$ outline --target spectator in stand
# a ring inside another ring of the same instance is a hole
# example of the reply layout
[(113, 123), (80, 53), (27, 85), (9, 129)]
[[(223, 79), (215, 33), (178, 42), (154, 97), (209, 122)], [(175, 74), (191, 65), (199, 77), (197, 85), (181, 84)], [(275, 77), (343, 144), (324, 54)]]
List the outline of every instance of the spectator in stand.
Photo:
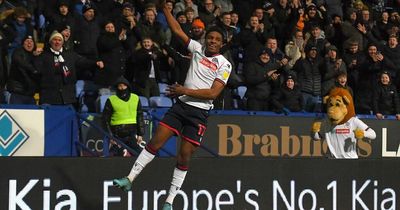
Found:
[(313, 27), (318, 25), (320, 29), (328, 23), (329, 19), (326, 15), (326, 8), (322, 5), (320, 5), (318, 9), (314, 3), (311, 3), (307, 5), (305, 12), (306, 15), (307, 13), (307, 17), (305, 21), (304, 31), (307, 33), (308, 32), (312, 32), (313, 28)]
[[(131, 89), (128, 81), (125, 78), (121, 77), (116, 80), (116, 95), (110, 96), (107, 100), (102, 114), (103, 118), (103, 125), (110, 135), (119, 138), (125, 144), (138, 153), (140, 153), (141, 149), (138, 145), (143, 141), (144, 129), (144, 124), (143, 113), (139, 97), (135, 94), (131, 93)], [(130, 156), (130, 153), (116, 142), (111, 139), (112, 146), (111, 151), (117, 156)]]
[(195, 16), (193, 8), (189, 7), (190, 8), (185, 9), (184, 13), (186, 17), (187, 21), (187, 23), (191, 25), (193, 22), (195, 18)]
[(193, 40), (197, 41), (203, 45), (205, 42), (205, 25), (200, 19), (196, 19), (192, 24), (192, 26), (190, 36)]
[(214, 4), (213, 0), (203, 0), (202, 4), (199, 9), (199, 16), (200, 18), (204, 23), (207, 29), (210, 26), (215, 24), (216, 18), (217, 17), (220, 15), (221, 9)]
[(330, 44), (322, 34), (322, 31), (319, 25), (315, 25), (311, 27), (311, 32), (310, 34), (306, 34), (306, 40), (307, 44), (311, 44), (315, 46), (319, 55), (319, 56), (324, 57), (327, 51), (326, 49)]
[(347, 73), (346, 66), (342, 59), (339, 58), (338, 54), (338, 50), (335, 45), (331, 45), (326, 49), (328, 50), (327, 55), (325, 58), (325, 65), (323, 74), (322, 79), (322, 93), (321, 93), (323, 97), (329, 94), (329, 92), (335, 85), (335, 81), (338, 75), (342, 73), (343, 72)]
[(321, 110), (321, 108), (318, 103), (321, 101), (321, 85), (323, 69), (323, 59), (318, 55), (317, 51), (317, 47), (311, 44), (307, 43), (305, 49), (306, 57), (297, 61), (293, 69), (296, 72), (298, 80), (304, 99), (304, 110), (308, 112), (317, 112)]
[(12, 30), (12, 34), (6, 34), (6, 36), (8, 36), (12, 37), (12, 40), (8, 47), (8, 53), (9, 59), (10, 59), (13, 52), (16, 48), (20, 48), (22, 45), (22, 39), (27, 36), (29, 35), (33, 36), (33, 27), (31, 24), (31, 16), (25, 8), (21, 7), (16, 7), (13, 12), (12, 15), (8, 16), (5, 22), (10, 28), (10, 33)]
[(358, 86), (359, 77), (359, 73), (361, 70), (361, 64), (365, 62), (366, 56), (365, 58), (365, 53), (359, 49), (359, 45), (357, 41), (352, 41), (346, 50), (343, 55), (343, 60), (345, 63), (347, 68), (348, 84), (352, 89), (356, 90)]
[(103, 61), (93, 61), (83, 57), (72, 51), (63, 50), (64, 39), (61, 33), (54, 31), (50, 37), (49, 42), (49, 48), (44, 51), (41, 55), (34, 60), (35, 67), (39, 72), (39, 84), (40, 104), (48, 104), (59, 105), (74, 104), (76, 101), (75, 85), (76, 81), (77, 67), (84, 67), (82, 68), (97, 66), (101, 70), (104, 66)]
[(354, 96), (353, 90), (352, 89), (347, 83), (347, 73), (343, 71), (342, 73), (341, 71), (337, 77), (336, 76), (335, 87), (345, 88), (344, 89), (348, 90), (351, 95)]
[[(136, 45), (137, 45), (140, 40), (140, 33), (136, 23), (137, 23), (135, 15), (135, 9), (131, 3), (127, 2), (125, 2), (122, 6), (122, 13), (120, 13), (115, 22), (115, 26), (116, 32), (121, 32), (123, 29), (126, 30), (126, 34), (127, 38), (126, 41), (132, 50)], [(128, 55), (130, 55), (129, 52)]]
[(379, 40), (388, 40), (389, 35), (388, 31), (389, 31), (392, 25), (389, 21), (389, 13), (386, 11), (384, 11), (381, 15), (380, 19), (379, 19), (373, 27), (372, 30), (373, 35)]
[(372, 103), (371, 94), (377, 85), (378, 78), (378, 74), (384, 69), (393, 69), (394, 67), (392, 62), (388, 59), (386, 59), (376, 45), (371, 43), (368, 49), (368, 54), (365, 60), (361, 65), (357, 84), (357, 88), (355, 90), (355, 97), (356, 113), (361, 114), (370, 114), (372, 110)]
[(175, 16), (178, 12), (183, 12), (188, 8), (192, 8), (194, 11), (194, 18), (198, 17), (199, 16), (198, 7), (196, 4), (194, 4), (192, 0), (183, 0), (181, 1), (176, 3), (173, 11)]
[(49, 24), (46, 28), (46, 30), (51, 32), (55, 30), (58, 30), (59, 27), (67, 25), (70, 27), (70, 30), (74, 30), (75, 19), (72, 12), (70, 12), (69, 7), (70, 1), (66, 0), (59, 0), (58, 3), (58, 9), (56, 13), (52, 13), (51, 15), (48, 19)]
[(240, 46), (243, 48), (244, 52), (244, 58), (243, 60), (245, 64), (249, 62), (252, 62), (258, 60), (258, 56), (257, 52), (261, 51), (262, 47), (265, 43), (267, 39), (267, 35), (264, 31), (263, 25), (261, 25), (257, 16), (251, 16), (248, 25), (237, 35), (233, 41), (235, 45)]
[(61, 25), (61, 26), (57, 28), (57, 32), (58, 31), (63, 35), (64, 39), (64, 46), (63, 46), (65, 50), (74, 50), (74, 43), (73, 41), (71, 27), (68, 25)]
[(111, 21), (106, 21), (104, 25), (104, 29), (98, 39), (97, 43), (99, 54), (99, 59), (104, 62), (104, 69), (101, 71), (96, 71), (94, 79), (95, 84), (102, 88), (106, 88), (110, 89), (112, 85), (116, 83), (117, 79), (121, 77), (125, 74), (126, 64), (126, 49), (130, 49), (126, 42), (127, 38), (126, 33), (126, 29), (122, 29), (120, 33), (117, 33), (114, 23)]
[[(268, 19), (268, 14), (266, 11), (264, 14), (264, 9), (262, 8), (256, 8), (253, 13), (253, 15), (257, 16), (258, 20), (259, 20), (260, 26), (265, 34), (265, 38), (273, 37), (275, 36), (275, 32), (273, 24), (269, 18)], [(268, 3), (269, 5), (265, 7), (267, 11), (272, 10), (273, 10), (273, 7), (271, 3)]]
[(235, 32), (235, 30), (232, 26), (231, 28), (231, 14), (227, 12), (226, 13), (222, 13), (220, 17), (218, 23), (217, 21), (217, 25), (224, 33), (224, 43), (226, 44), (230, 42), (231, 42), (232, 39)]
[(370, 31), (366, 30), (366, 27), (363, 25), (359, 25), (359, 29), (367, 38), (370, 42), (374, 43), (377, 47), (381, 49), (383, 55), (386, 59), (386, 63), (391, 63), (391, 67), (386, 70), (390, 72), (392, 81), (395, 85), (400, 86), (399, 71), (400, 73), (400, 46), (398, 43), (398, 39), (397, 34), (394, 33), (390, 34), (386, 45), (382, 44), (379, 39), (378, 41), (373, 35)]
[(303, 110), (303, 96), (299, 87), (298, 87), (296, 79), (294, 75), (289, 74), (285, 78), (281, 88), (274, 92), (272, 96), (271, 97), (271, 102), (274, 111), (280, 113), (285, 113), (283, 114), (288, 115), (292, 112), (299, 112)]
[(239, 24), (239, 15), (236, 11), (232, 11), (231, 13), (230, 11), (231, 17), (231, 25), (235, 30), (234, 35), (235, 35), (239, 34), (241, 30), (241, 26)]
[(377, 119), (384, 119), (388, 115), (395, 115), (397, 120), (400, 120), (400, 102), (398, 92), (395, 86), (391, 83), (391, 79), (390, 74), (387, 70), (380, 73), (380, 78), (378, 84), (376, 88), (374, 88), (373, 95), (373, 112)]
[(219, 12), (223, 13), (226, 12), (231, 13), (229, 12), (233, 11), (233, 5), (231, 1), (232, 0), (214, 0), (214, 5), (215, 3), (216, 7), (221, 8), (221, 11)]
[(303, 36), (303, 32), (301, 31), (296, 31), (293, 36), (291, 41), (288, 42), (285, 47), (285, 55), (288, 59), (288, 63), (286, 66), (285, 70), (287, 71), (291, 70), (297, 61), (298, 60), (303, 57), (305, 57), (304, 52), (304, 48), (305, 42)]
[(245, 82), (247, 89), (245, 95), (247, 99), (247, 109), (254, 111), (270, 111), (270, 97), (272, 90), (272, 82), (278, 79), (279, 74), (277, 73), (277, 69), (281, 67), (278, 63), (272, 63), (270, 59), (272, 53), (270, 49), (266, 48), (259, 53), (259, 57), (257, 61), (252, 62), (245, 66), (244, 72)]
[[(100, 34), (101, 29), (100, 28), (99, 21), (96, 17), (95, 9), (92, 4), (85, 4), (82, 8), (82, 12), (83, 16), (77, 16), (76, 32), (74, 36), (74, 41), (75, 45), (74, 50), (80, 55), (87, 58), (95, 61), (98, 57), (97, 44), (97, 40)], [(86, 69), (78, 72), (78, 79), (89, 80), (93, 81), (93, 77), (96, 70), (94, 67), (90, 69)]]
[(33, 64), (34, 56), (38, 56), (42, 51), (36, 51), (35, 43), (32, 36), (28, 36), (23, 39), (23, 44), (21, 48), (17, 48), (14, 52), (12, 56), (11, 66), (10, 73), (7, 83), (7, 89), (11, 94), (9, 104), (35, 104), (34, 95), (38, 90), (37, 81), (36, 77), (38, 73)]
[(153, 41), (154, 42), (160, 45), (164, 44), (166, 39), (166, 37), (163, 28), (162, 30), (162, 25), (156, 21), (156, 14), (154, 10), (148, 7), (145, 11), (143, 19), (139, 22), (138, 26), (141, 37), (150, 37)]
[[(166, 18), (164, 13), (163, 10), (158, 10), (160, 11), (157, 11), (156, 21), (160, 23), (162, 26), (164, 31), (168, 30), (168, 23), (166, 22)], [(165, 4), (168, 9), (169, 12), (173, 12), (174, 5), (174, 1), (172, 0), (166, 0)]]
[(160, 50), (155, 44), (150, 37), (147, 37), (142, 40), (141, 44), (141, 48), (134, 52), (134, 56), (133, 57), (135, 65), (135, 69), (134, 84), (137, 91), (139, 95), (144, 96), (148, 98), (152, 96), (159, 96), (160, 94), (159, 89), (158, 82), (161, 82), (161, 75), (160, 68), (161, 58), (162, 54)]

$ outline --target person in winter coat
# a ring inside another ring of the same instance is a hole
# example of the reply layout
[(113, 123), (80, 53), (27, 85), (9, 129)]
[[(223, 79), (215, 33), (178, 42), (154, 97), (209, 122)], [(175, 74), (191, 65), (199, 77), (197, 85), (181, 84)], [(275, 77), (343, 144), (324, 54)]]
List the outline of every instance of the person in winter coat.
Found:
[(398, 92), (396, 88), (392, 83), (390, 73), (387, 71), (383, 71), (380, 75), (380, 80), (376, 88), (374, 88), (373, 95), (373, 111), (377, 119), (384, 119), (388, 115), (395, 115), (397, 120), (400, 120), (400, 102)]
[(119, 78), (125, 74), (126, 62), (126, 51), (129, 47), (126, 42), (127, 37), (125, 28), (118, 33), (113, 22), (107, 21), (104, 25), (104, 29), (97, 41), (98, 50), (99, 54), (99, 59), (103, 61), (104, 65), (104, 69), (101, 71), (96, 71), (94, 79), (95, 84), (99, 85), (101, 87), (105, 88), (109, 88), (114, 85), (118, 78)]
[(148, 97), (155, 96), (159, 96), (160, 94), (159, 89), (158, 82), (161, 82), (161, 78), (160, 65), (162, 54), (158, 47), (157, 48), (151, 38), (144, 38), (141, 43), (141, 48), (134, 52), (134, 57), (133, 55), (135, 65), (134, 74), (134, 84), (137, 91), (139, 95)]
[(274, 64), (270, 61), (270, 57), (272, 54), (271, 49), (266, 48), (260, 52), (258, 61), (252, 62), (247, 65), (244, 70), (245, 83), (247, 87), (247, 92), (246, 90), (245, 96), (247, 99), (247, 109), (254, 111), (270, 111), (270, 97), (272, 90), (273, 81), (277, 80), (279, 76), (277, 69), (281, 67), (281, 63), (274, 63)]
[(35, 67), (39, 72), (39, 90), (40, 97), (39, 104), (52, 104), (57, 105), (74, 104), (76, 101), (75, 85), (77, 78), (77, 67), (89, 68), (97, 66), (101, 70), (104, 66), (103, 61), (94, 61), (83, 57), (72, 51), (63, 50), (63, 44), (64, 40), (62, 34), (57, 32), (53, 32), (49, 40), (50, 47), (43, 52), (39, 57), (34, 60)]
[(322, 96), (324, 96), (328, 95), (330, 90), (335, 86), (335, 81), (338, 75), (343, 72), (347, 72), (345, 64), (344, 65), (343, 60), (338, 57), (338, 49), (333, 45), (332, 45), (327, 48), (328, 49), (327, 56), (325, 59), (325, 65), (323, 74), (322, 79)]
[(271, 99), (271, 103), (273, 106), (276, 112), (281, 113), (285, 113), (283, 114), (288, 115), (292, 112), (299, 112), (303, 110), (303, 96), (298, 86), (294, 75), (293, 75), (288, 74), (285, 78), (285, 82), (280, 89), (279, 89), (272, 95)]
[(12, 56), (12, 59), (10, 73), (7, 83), (7, 89), (11, 94), (9, 104), (35, 104), (34, 95), (38, 89), (36, 78), (38, 73), (33, 64), (34, 57), (40, 54), (42, 51), (36, 51), (34, 41), (32, 36), (27, 36), (23, 41), (23, 47), (15, 50)]
[(306, 55), (307, 56), (303, 59), (298, 60), (293, 68), (297, 75), (299, 85), (303, 94), (304, 100), (304, 107), (305, 111), (310, 112), (320, 111), (321, 108), (319, 104), (318, 104), (321, 99), (321, 86), (323, 70), (323, 59), (318, 56), (318, 51), (317, 47), (313, 45), (308, 43), (305, 48)]

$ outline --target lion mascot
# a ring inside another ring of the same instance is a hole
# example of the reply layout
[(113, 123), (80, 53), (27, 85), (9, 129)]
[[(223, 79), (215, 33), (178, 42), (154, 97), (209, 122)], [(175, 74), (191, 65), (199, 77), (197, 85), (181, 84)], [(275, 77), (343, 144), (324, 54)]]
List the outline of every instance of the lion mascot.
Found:
[(322, 121), (317, 121), (313, 123), (312, 130), (312, 137), (316, 140), (326, 139), (330, 153), (333, 158), (342, 158), (358, 159), (357, 150), (357, 140), (361, 140), (365, 137), (371, 139), (376, 139), (376, 132), (362, 121), (356, 117), (352, 95), (344, 88), (337, 87), (332, 89), (328, 95), (324, 97), (323, 102), (326, 106), (327, 112), (327, 118)]

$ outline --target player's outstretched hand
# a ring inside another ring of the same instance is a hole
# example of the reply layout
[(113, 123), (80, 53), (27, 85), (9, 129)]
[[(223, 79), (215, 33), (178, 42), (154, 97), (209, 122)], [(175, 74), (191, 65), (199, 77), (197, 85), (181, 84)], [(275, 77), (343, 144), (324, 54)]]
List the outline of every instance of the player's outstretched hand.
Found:
[(179, 84), (175, 84), (168, 86), (167, 91), (167, 95), (170, 97), (177, 97), (181, 95), (184, 95), (185, 93), (186, 88), (183, 86)]

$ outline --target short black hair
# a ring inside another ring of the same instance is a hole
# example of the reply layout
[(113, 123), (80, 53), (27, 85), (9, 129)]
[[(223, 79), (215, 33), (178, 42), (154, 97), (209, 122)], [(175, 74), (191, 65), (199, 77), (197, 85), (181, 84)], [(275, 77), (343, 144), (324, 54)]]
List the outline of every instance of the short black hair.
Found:
[(224, 40), (224, 34), (221, 28), (220, 28), (216, 26), (212, 26), (214, 27), (209, 27), (211, 28), (207, 29), (205, 36), (206, 38), (207, 36), (210, 32), (216, 32), (220, 34), (221, 34), (221, 35)]

